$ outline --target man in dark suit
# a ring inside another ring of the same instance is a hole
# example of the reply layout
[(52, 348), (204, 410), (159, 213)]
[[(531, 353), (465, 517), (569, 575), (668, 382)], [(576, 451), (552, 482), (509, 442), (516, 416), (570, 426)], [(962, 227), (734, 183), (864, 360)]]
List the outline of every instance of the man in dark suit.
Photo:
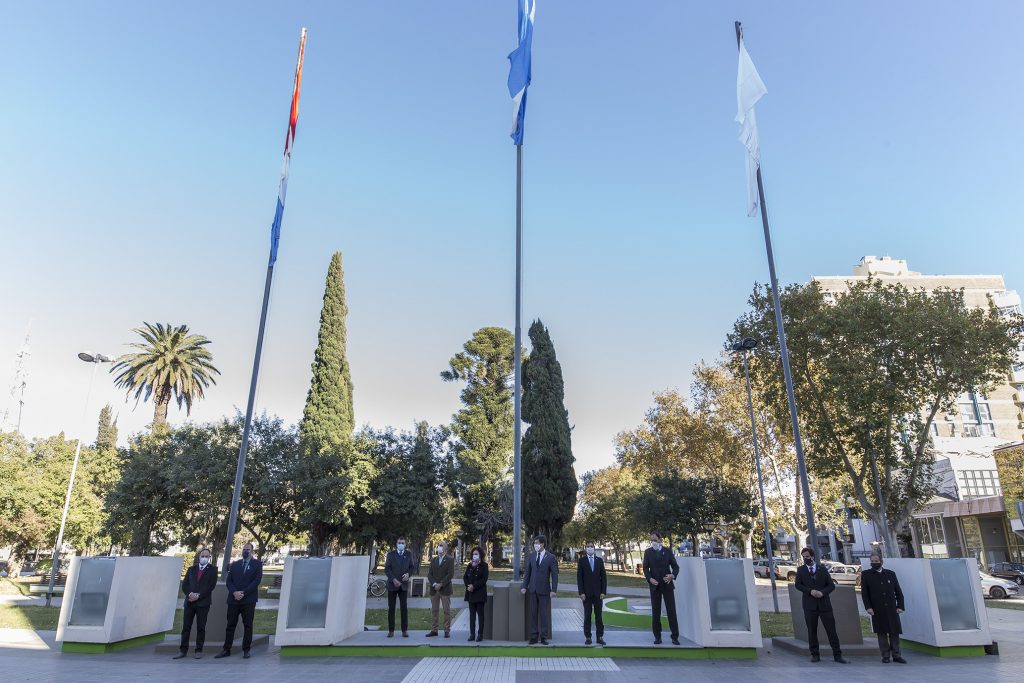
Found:
[(643, 571), (648, 582), (652, 606), (652, 628), (655, 639), (653, 644), (662, 644), (661, 604), (664, 599), (673, 644), (680, 645), (674, 589), (674, 581), (679, 573), (679, 567), (670, 548), (662, 547), (662, 536), (657, 532), (651, 532), (650, 537), (651, 547), (645, 550), (643, 561)]
[(241, 559), (235, 561), (230, 565), (226, 578), (226, 585), (228, 592), (227, 625), (223, 650), (214, 657), (219, 658), (230, 656), (236, 627), (241, 615), (244, 630), (242, 644), (243, 658), (249, 659), (253, 633), (253, 623), (259, 588), (263, 573), (261, 562), (253, 556), (253, 545), (247, 542), (243, 547)]
[(388, 600), (388, 638), (394, 638), (396, 601), (400, 603), (402, 637), (408, 637), (408, 609), (407, 602), (410, 584), (410, 577), (414, 571), (415, 565), (412, 554), (406, 547), (406, 540), (405, 536), (398, 536), (395, 549), (388, 553), (385, 563), (385, 573), (387, 578)]
[(534, 551), (527, 561), (521, 593), (529, 595), (531, 631), (529, 645), (538, 643), (538, 636), (542, 645), (547, 645), (551, 634), (551, 599), (556, 596), (558, 581), (558, 563), (554, 555), (546, 550), (546, 538), (539, 534), (534, 540)]
[(820, 662), (818, 631), (819, 618), (824, 627), (833, 653), (834, 660), (838, 663), (847, 663), (842, 654), (829, 595), (836, 587), (826, 567), (815, 560), (814, 550), (805, 547), (801, 552), (804, 565), (798, 568), (794, 587), (802, 593), (802, 606), (807, 627), (811, 662)]
[(194, 655), (195, 659), (201, 659), (205, 636), (205, 629), (211, 602), (211, 595), (217, 582), (217, 569), (210, 565), (211, 552), (203, 547), (198, 554), (197, 564), (189, 567), (181, 584), (181, 591), (185, 596), (180, 651), (173, 659), (186, 658), (193, 620), (196, 624), (196, 645)]
[(604, 631), (603, 618), (603, 601), (607, 592), (607, 577), (603, 559), (596, 556), (594, 541), (588, 541), (585, 548), (586, 554), (579, 556), (577, 570), (577, 583), (578, 591), (584, 607), (584, 626), (585, 644), (592, 645), (591, 616), (592, 611), (596, 622), (597, 644), (606, 645), (603, 636)]
[(902, 631), (900, 617), (905, 608), (904, 598), (896, 573), (882, 567), (883, 561), (880, 553), (872, 553), (870, 557), (871, 570), (862, 571), (861, 580), (862, 586), (861, 595), (866, 612), (871, 616), (873, 629), (877, 636), (883, 664), (891, 660), (905, 665), (906, 661), (901, 655), (899, 637)]

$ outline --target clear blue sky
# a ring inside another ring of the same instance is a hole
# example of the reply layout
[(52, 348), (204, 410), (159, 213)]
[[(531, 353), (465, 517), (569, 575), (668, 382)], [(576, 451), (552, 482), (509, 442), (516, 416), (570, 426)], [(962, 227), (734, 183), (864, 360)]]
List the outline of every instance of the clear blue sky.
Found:
[[(305, 400), (327, 262), (335, 249), (344, 252), (357, 421), (408, 428), (416, 418), (445, 423), (458, 407), (458, 386), (443, 384), (437, 374), (476, 328), (513, 323), (514, 150), (507, 135), (511, 118), (506, 59), (516, 36), (514, 0), (385, 3), (368, 1), (309, 3), (14, 3), (0, 24), (0, 126), (6, 133), (0, 184), (3, 189), (0, 378), (5, 396), (15, 353), (31, 319), (33, 346), (24, 428), (30, 436), (78, 430), (89, 370), (74, 355), (82, 349), (121, 354), (142, 320), (186, 323), (209, 337), (222, 378), (192, 415), (204, 421), (245, 407), (299, 28), (309, 27), (303, 95), (257, 409), (297, 420)], [(782, 281), (804, 282), (813, 274), (846, 274), (862, 254), (892, 255), (927, 273), (1004, 273), (1009, 287), (1024, 289), (1020, 219), (1023, 95), (1017, 34), (1024, 12), (1019, 2), (802, 3), (540, 0), (537, 15), (525, 151), (525, 323), (538, 316), (549, 326), (562, 364), (579, 473), (611, 461), (613, 434), (640, 422), (655, 390), (687, 387), (693, 364), (714, 357), (753, 284), (768, 277), (759, 220), (746, 217), (743, 160), (735, 122), (735, 19), (743, 20), (750, 53), (770, 91), (758, 109), (763, 162)], [(102, 375), (89, 412), (90, 428), (103, 399), (116, 403), (123, 432), (140, 430), (151, 418), (150, 404), (133, 410)]]

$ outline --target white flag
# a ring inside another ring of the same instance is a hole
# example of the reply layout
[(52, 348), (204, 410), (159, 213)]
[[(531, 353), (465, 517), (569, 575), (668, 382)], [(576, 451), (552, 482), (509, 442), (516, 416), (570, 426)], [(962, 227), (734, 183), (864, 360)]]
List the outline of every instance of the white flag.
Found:
[(756, 104), (767, 92), (766, 87), (755, 69), (741, 37), (739, 47), (739, 59), (737, 81), (737, 90), (738, 112), (735, 120), (740, 124), (739, 140), (747, 150), (747, 170), (748, 216), (754, 216), (758, 209), (758, 196), (756, 176), (760, 161), (759, 152), (759, 141), (754, 108)]

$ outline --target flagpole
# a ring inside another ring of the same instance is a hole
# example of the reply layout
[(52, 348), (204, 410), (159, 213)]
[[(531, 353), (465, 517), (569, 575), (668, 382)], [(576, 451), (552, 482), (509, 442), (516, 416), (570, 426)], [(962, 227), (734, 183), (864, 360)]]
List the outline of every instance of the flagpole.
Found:
[[(767, 213), (761, 167), (758, 161), (756, 172), (757, 187), (770, 279), (770, 284), (772, 295), (785, 384), (796, 453), (801, 489), (803, 496), (808, 529), (809, 544), (817, 557), (817, 534), (802, 440), (800, 435), (798, 413), (794, 390), (777, 277), (770, 228)], [(740, 21), (735, 21), (737, 46), (739, 50), (743, 35)]]
[(521, 317), (522, 255), (522, 144), (516, 144), (516, 267), (515, 278), (516, 282), (515, 305), (514, 350), (514, 460), (513, 581), (518, 581), (520, 577), (522, 547), (521, 538), (522, 497), (521, 446)]
[(267, 269), (256, 345), (241, 444), (238, 457), (222, 565), (222, 576), (226, 576), (230, 566), (232, 549), (237, 526), (240, 498), (243, 482), (253, 414), (272, 283), (281, 221), (283, 216), (284, 202), (287, 186), (287, 176), (297, 120), (303, 58), (307, 32), (304, 27), (301, 32), (300, 42), (284, 156), (285, 157), (272, 230), (270, 256)]

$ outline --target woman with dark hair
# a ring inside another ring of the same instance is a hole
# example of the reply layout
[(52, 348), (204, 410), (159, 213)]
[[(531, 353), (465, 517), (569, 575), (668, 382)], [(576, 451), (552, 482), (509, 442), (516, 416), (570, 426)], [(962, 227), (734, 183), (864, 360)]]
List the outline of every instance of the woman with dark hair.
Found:
[(467, 566), (464, 576), (466, 590), (464, 599), (468, 604), (470, 612), (470, 634), (468, 640), (479, 642), (483, 641), (484, 619), (484, 612), (487, 596), (487, 583), (489, 572), (488, 564), (483, 560), (483, 550), (478, 546), (473, 548), (471, 554), (472, 560)]

